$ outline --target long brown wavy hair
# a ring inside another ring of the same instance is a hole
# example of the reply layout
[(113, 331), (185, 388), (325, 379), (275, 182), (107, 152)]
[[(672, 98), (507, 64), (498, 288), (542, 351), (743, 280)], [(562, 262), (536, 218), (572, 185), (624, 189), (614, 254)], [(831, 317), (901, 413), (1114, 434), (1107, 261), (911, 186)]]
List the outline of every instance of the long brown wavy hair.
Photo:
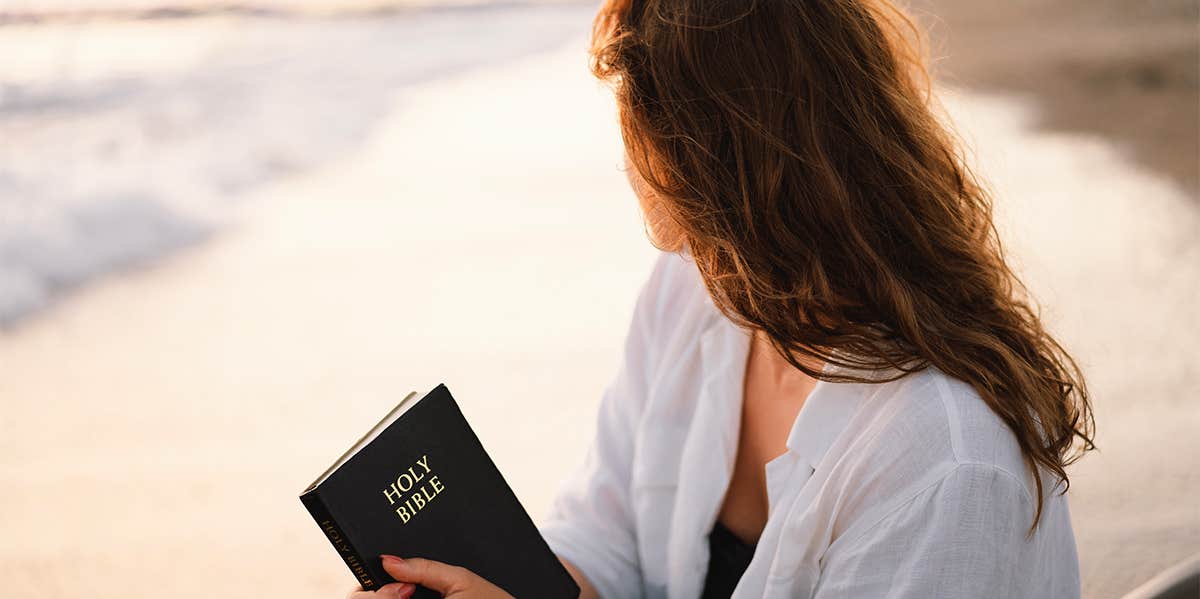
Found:
[[(1050, 469), (1068, 490), (1067, 467), (1093, 446), (1094, 419), (1084, 381), (1076, 363), (1045, 329), (1027, 291), (1007, 263), (993, 220), (990, 194), (970, 169), (949, 124), (939, 120), (926, 66), (924, 35), (911, 18), (886, 0), (609, 0), (593, 23), (591, 69), (614, 89), (627, 159), (655, 200), (655, 212), (672, 225), (694, 259), (718, 308), (742, 327), (761, 330), (788, 362), (816, 379), (881, 383), (932, 366), (970, 384), (1011, 429), (1031, 470)], [(895, 368), (900, 373), (884, 377), (826, 373), (808, 365), (816, 361), (874, 374)], [(1030, 535), (1042, 516), (1043, 477), (1034, 475), (1039, 495)]]

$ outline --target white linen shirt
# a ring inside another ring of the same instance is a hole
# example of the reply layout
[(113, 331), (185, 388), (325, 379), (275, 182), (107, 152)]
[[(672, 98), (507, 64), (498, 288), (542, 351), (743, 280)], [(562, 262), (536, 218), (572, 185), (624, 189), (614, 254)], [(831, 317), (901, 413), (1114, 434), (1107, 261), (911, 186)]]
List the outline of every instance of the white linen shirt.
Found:
[[(887, 383), (833, 383), (820, 380), (799, 411), (787, 440), (787, 451), (765, 465), (770, 515), (750, 563), (732, 597), (802, 598), (1079, 597), (1078, 558), (1065, 495), (1058, 495), (1046, 473), (1043, 514), (1035, 536), (1025, 538), (1034, 514), (1036, 489), (1012, 433), (969, 386), (932, 368)], [(581, 467), (562, 485), (540, 530), (555, 553), (579, 568), (602, 597), (694, 599), (700, 595), (709, 559), (707, 540), (731, 478), (738, 444), (743, 380), (751, 337), (716, 309), (690, 256), (669, 253), (661, 255), (638, 297), (619, 370), (602, 397), (594, 441)]]

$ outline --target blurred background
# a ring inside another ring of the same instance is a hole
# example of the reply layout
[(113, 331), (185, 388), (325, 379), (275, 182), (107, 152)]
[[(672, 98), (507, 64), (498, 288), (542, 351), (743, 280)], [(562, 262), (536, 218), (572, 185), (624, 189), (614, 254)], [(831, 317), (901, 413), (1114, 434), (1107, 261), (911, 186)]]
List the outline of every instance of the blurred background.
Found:
[[(559, 481), (582, 458), (602, 389), (615, 369), (635, 294), (654, 258), (624, 176), (613, 100), (587, 72), (586, 36), (597, 2), (392, 2), (344, 0), (0, 0), (0, 593), (0, 597), (341, 597), (353, 581), (296, 498), (304, 486), (406, 393), (446, 382), (535, 521), (542, 517)], [(1157, 572), (1200, 552), (1200, 3), (1195, 0), (911, 0), (910, 9), (929, 30), (937, 94), (997, 198), (999, 225), (1017, 265), (1043, 305), (1043, 315), (1084, 366), (1095, 396), (1099, 448), (1074, 466), (1070, 494), (1086, 597), (1119, 597)]]

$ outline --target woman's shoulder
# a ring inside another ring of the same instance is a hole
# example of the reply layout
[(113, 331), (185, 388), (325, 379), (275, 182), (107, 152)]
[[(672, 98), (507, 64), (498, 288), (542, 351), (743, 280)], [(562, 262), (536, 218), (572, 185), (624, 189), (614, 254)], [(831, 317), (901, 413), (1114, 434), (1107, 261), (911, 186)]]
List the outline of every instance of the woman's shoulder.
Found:
[(646, 287), (653, 292), (661, 306), (660, 311), (667, 304), (679, 304), (707, 297), (707, 291), (695, 262), (687, 252), (664, 252), (660, 251), (655, 259)]
[(681, 335), (694, 335), (712, 323), (713, 319), (720, 316), (713, 303), (696, 264), (687, 252), (660, 252), (656, 258), (650, 275), (643, 286), (635, 318), (643, 321), (642, 325), (650, 332), (648, 341), (656, 345), (667, 345), (673, 337)]
[(971, 385), (932, 366), (892, 381), (864, 385), (868, 408), (860, 411), (847, 432), (841, 474), (855, 474), (841, 479), (845, 485), (871, 489), (888, 488), (898, 495), (916, 493), (920, 488), (970, 472), (988, 473), (1005, 479), (1019, 487), (1026, 499), (1036, 496), (1036, 483), (1026, 465), (1016, 436)]
[[(823, 470), (818, 468), (821, 486), (812, 514), (828, 526), (817, 549), (825, 567), (853, 574), (866, 565), (903, 564), (908, 582), (943, 589), (948, 582), (937, 569), (957, 552), (971, 552), (972, 558), (988, 565), (1020, 571), (1033, 580), (1032, 585), (1050, 584), (1068, 589), (1046, 596), (1071, 596), (1074, 542), (1066, 496), (1053, 494), (1053, 479), (1043, 474), (1045, 503), (1035, 536), (1026, 536), (1037, 509), (1035, 482), (1024, 463), (1016, 437), (970, 385), (932, 367), (889, 382), (847, 386), (849, 392), (863, 395), (862, 406)], [(977, 574), (984, 577), (994, 570), (980, 569)], [(795, 543), (813, 543), (797, 536)]]
[[(1037, 507), (1037, 486), (1014, 435), (971, 386), (932, 367), (897, 380), (879, 384), (845, 436), (845, 443), (825, 471), (817, 513), (826, 515), (830, 524), (826, 556), (843, 558), (856, 552), (883, 550), (897, 542), (920, 538), (953, 547), (988, 541), (997, 552), (1019, 547), (1030, 568), (1041, 568), (1047, 563), (1066, 563), (1074, 554), (1074, 539), (1066, 496), (1054, 475), (1039, 467), (1044, 502), (1035, 538), (1025, 538), (1024, 533), (1033, 522)], [(1068, 571), (1048, 576), (1068, 576)]]

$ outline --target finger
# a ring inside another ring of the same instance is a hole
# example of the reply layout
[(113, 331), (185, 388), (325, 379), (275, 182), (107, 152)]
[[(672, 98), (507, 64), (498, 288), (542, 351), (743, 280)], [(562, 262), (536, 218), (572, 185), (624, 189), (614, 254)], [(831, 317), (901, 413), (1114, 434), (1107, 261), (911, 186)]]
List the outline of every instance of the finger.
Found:
[(397, 583), (392, 583), (382, 586), (376, 594), (376, 599), (408, 599), (416, 592), (416, 585), (408, 582), (399, 582)]
[(403, 559), (389, 555), (383, 555), (382, 561), (385, 571), (399, 581), (415, 583), (427, 587), (444, 595), (465, 590), (470, 587), (477, 577), (467, 569), (436, 561), (420, 558)]
[(365, 591), (358, 587), (351, 591), (346, 597), (346, 599), (407, 599), (415, 593), (416, 587), (414, 584), (406, 583), (391, 583), (383, 586), (377, 591)]

